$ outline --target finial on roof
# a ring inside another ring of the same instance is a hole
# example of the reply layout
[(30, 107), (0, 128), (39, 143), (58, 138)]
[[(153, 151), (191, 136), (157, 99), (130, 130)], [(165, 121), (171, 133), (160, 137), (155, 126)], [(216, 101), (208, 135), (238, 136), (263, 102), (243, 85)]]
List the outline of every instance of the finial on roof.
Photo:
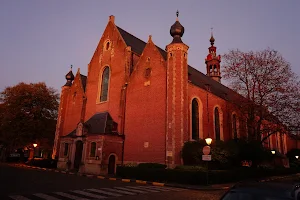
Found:
[(115, 21), (115, 16), (114, 15), (110, 15), (109, 18), (109, 22), (110, 20), (113, 24)]
[(173, 38), (173, 39), (172, 43), (182, 43), (181, 37), (183, 36), (184, 32), (184, 28), (180, 23), (178, 19), (179, 13), (178, 9), (176, 13), (177, 18), (175, 23), (171, 26), (170, 30), (170, 34)]
[(72, 84), (72, 82), (74, 79), (75, 78), (72, 72), (72, 69), (73, 65), (71, 65), (71, 69), (70, 70), (66, 75), (65, 77), (67, 81), (65, 85), (66, 86), (71, 86)]
[(211, 35), (210, 42), (213, 47), (215, 40), (213, 36), (213, 28), (211, 28)]

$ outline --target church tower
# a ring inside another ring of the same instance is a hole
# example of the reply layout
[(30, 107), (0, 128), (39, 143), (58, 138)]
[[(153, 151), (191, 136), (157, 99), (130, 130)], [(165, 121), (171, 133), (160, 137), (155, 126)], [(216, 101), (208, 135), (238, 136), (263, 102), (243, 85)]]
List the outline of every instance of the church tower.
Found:
[(216, 53), (216, 49), (217, 49), (214, 45), (215, 40), (212, 33), (211, 32), (211, 36), (210, 40), (211, 46), (207, 49), (209, 49), (209, 55), (208, 53), (206, 60), (205, 58), (205, 62), (207, 70), (207, 76), (209, 76), (213, 79), (219, 82), (221, 82), (221, 76), (220, 67), (221, 57), (219, 54), (217, 57)]
[(175, 23), (171, 26), (170, 30), (170, 34), (173, 38), (172, 42), (166, 46), (167, 56), (167, 106), (166, 149), (166, 163), (168, 167), (172, 167), (176, 165), (181, 164), (181, 157), (180, 152), (183, 146), (183, 142), (187, 140), (188, 134), (188, 127), (186, 122), (188, 121), (188, 100), (187, 98), (188, 70), (187, 60), (188, 46), (182, 42), (182, 37), (184, 33), (184, 27), (180, 23), (178, 19), (179, 11), (176, 12), (177, 18)]
[(60, 99), (60, 103), (58, 112), (58, 116), (57, 120), (55, 136), (53, 150), (52, 154), (52, 158), (55, 159), (59, 154), (59, 137), (62, 136), (63, 125), (64, 123), (65, 117), (64, 117), (66, 109), (67, 106), (66, 106), (69, 93), (71, 87), (75, 77), (74, 76), (72, 72), (72, 64), (70, 70), (66, 75), (65, 77), (67, 81), (66, 83), (62, 88)]

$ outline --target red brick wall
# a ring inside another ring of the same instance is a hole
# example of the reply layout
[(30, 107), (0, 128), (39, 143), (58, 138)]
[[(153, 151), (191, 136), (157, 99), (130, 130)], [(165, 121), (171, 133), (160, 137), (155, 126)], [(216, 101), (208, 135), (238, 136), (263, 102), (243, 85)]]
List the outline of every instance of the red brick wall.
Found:
[(110, 155), (113, 154), (116, 156), (116, 164), (121, 164), (122, 156), (122, 150), (123, 140), (121, 137), (105, 135), (104, 137), (103, 144), (102, 156), (103, 164), (108, 164), (108, 160)]
[[(91, 117), (97, 112), (108, 111), (112, 117), (119, 125), (118, 127), (120, 128), (121, 117), (119, 117), (120, 109), (120, 98), (122, 86), (124, 85), (125, 79), (126, 59), (126, 46), (115, 25), (110, 21), (107, 26), (92, 58), (88, 68), (87, 83), (86, 96), (87, 94), (87, 100), (85, 112), (85, 121)], [(108, 97), (108, 101), (99, 103), (100, 90), (100, 86), (101, 78), (103, 70), (106, 66), (110, 66), (110, 75)], [(105, 50), (105, 45), (107, 40), (111, 41), (110, 42), (110, 50)], [(119, 133), (121, 131), (119, 128)]]
[(289, 151), (294, 148), (295, 148), (299, 149), (300, 147), (300, 141), (298, 140), (296, 140), (288, 136), (287, 136), (286, 140), (287, 138), (287, 151)]
[(64, 128), (62, 133), (61, 136), (67, 135), (68, 134), (75, 129), (76, 129), (77, 125), (80, 121), (82, 112), (81, 113), (83, 106), (83, 100), (85, 95), (83, 90), (79, 71), (78, 71), (73, 82), (72, 86), (70, 87), (69, 94), (67, 100), (66, 110), (65, 111)]
[[(190, 83), (188, 88), (189, 94), (188, 100), (189, 106), (189, 141), (191, 138), (191, 104), (193, 99), (196, 98), (202, 103), (198, 103), (199, 107), (200, 107), (200, 111), (199, 115), (201, 115), (201, 108), (202, 110), (202, 122), (199, 123), (200, 129), (200, 135), (201, 139), (206, 139), (204, 138), (211, 137), (214, 141), (215, 139), (214, 116), (214, 110), (217, 105), (219, 109), (219, 113), (223, 112), (223, 121), (221, 121), (221, 113), (220, 116), (220, 127), (222, 123), (223, 129), (223, 137), (224, 141), (228, 140), (233, 138), (232, 129), (232, 115), (234, 111), (237, 116), (237, 122), (238, 134), (242, 137), (247, 137), (246, 128), (245, 130), (246, 125), (243, 116), (235, 106), (221, 98), (214, 95), (213, 94)], [(207, 117), (207, 116), (209, 116), (209, 123)], [(208, 102), (207, 99), (207, 92), (208, 94)], [(208, 104), (208, 109), (206, 108)]]
[[(165, 140), (166, 100), (166, 67), (158, 50), (151, 41), (145, 48), (143, 53), (134, 69), (128, 85), (126, 102), (125, 141), (125, 161), (130, 162), (130, 161), (139, 162), (152, 162), (165, 163)], [(151, 67), (151, 76), (148, 78), (144, 78), (146, 67)], [(145, 142), (148, 142), (148, 148), (144, 147)], [(146, 62), (149, 56), (150, 61)]]

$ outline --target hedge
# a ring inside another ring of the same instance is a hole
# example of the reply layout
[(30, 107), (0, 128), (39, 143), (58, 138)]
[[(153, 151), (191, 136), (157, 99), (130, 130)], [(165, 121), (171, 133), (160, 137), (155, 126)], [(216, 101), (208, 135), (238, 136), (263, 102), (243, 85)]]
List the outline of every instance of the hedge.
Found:
[(57, 166), (57, 160), (49, 159), (31, 159), (33, 160), (29, 160), (29, 161), (25, 163), (28, 165), (30, 165), (43, 168), (56, 168)]
[[(173, 169), (148, 168), (117, 166), (117, 176), (124, 178), (136, 179), (140, 180), (153, 181), (185, 184), (189, 184), (200, 185), (207, 184), (207, 172), (202, 170), (200, 171), (193, 170)], [(277, 176), (291, 174), (299, 172), (299, 169), (292, 168), (288, 169), (283, 168), (277, 169), (267, 169), (245, 168), (240, 168), (232, 170), (215, 170), (209, 171), (208, 175), (210, 184), (218, 184), (231, 182), (235, 182), (243, 180), (252, 179), (259, 179), (270, 176)]]

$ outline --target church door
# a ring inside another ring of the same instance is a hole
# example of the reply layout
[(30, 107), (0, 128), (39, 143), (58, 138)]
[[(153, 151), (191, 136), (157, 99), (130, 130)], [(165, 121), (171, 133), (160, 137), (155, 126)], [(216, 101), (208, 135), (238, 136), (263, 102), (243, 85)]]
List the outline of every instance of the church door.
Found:
[(83, 143), (82, 141), (77, 141), (76, 144), (76, 148), (74, 162), (74, 167), (75, 169), (79, 169), (79, 168), (81, 161), (82, 157)]
[(112, 155), (109, 157), (108, 170), (108, 174), (114, 174), (115, 172), (115, 157), (116, 156)]

